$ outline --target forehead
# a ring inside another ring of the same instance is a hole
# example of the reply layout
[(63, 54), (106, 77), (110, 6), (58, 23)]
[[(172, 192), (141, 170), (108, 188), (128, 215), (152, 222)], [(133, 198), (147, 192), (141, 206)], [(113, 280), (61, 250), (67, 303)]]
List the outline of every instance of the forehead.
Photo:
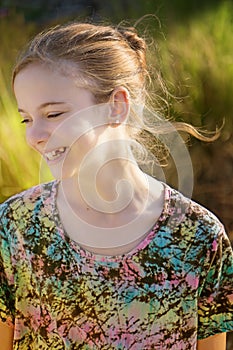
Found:
[(68, 103), (73, 103), (81, 98), (90, 97), (92, 94), (87, 88), (83, 87), (84, 83), (82, 79), (77, 76), (75, 78), (69, 74), (64, 74), (59, 68), (55, 68), (44, 64), (33, 63), (25, 67), (16, 75), (14, 83), (14, 90), (17, 101), (19, 105), (24, 105), (31, 109), (31, 104), (41, 104), (45, 103), (49, 100), (53, 100), (64, 101)]
[(23, 80), (29, 81), (32, 79), (37, 79), (38, 82), (44, 81), (46, 83), (53, 82), (53, 80), (62, 80), (65, 84), (65, 80), (71, 83), (75, 83), (76, 86), (84, 87), (85, 83), (84, 77), (79, 67), (72, 62), (62, 60), (60, 61), (52, 62), (46, 63), (48, 62), (33, 62), (28, 64), (21, 69), (16, 75), (14, 81), (14, 88), (17, 83), (19, 79), (21, 84)]

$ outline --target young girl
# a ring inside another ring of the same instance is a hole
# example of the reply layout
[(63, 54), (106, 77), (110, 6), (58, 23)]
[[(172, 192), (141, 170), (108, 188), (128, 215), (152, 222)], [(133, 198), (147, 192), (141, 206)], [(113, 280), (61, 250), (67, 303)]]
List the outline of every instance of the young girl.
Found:
[[(213, 214), (167, 185), (144, 173), (135, 160), (135, 139), (139, 139), (141, 128), (146, 128), (143, 121), (143, 108), (146, 96), (146, 82), (148, 75), (145, 59), (145, 41), (132, 29), (123, 29), (96, 25), (75, 23), (53, 28), (36, 36), (18, 61), (13, 74), (13, 85), (19, 111), (26, 126), (26, 137), (28, 144), (41, 154), (50, 168), (56, 180), (32, 188), (9, 199), (0, 206), (0, 327), (1, 349), (44, 349), (129, 349), (133, 350), (174, 349), (225, 350), (225, 333), (233, 329), (233, 263), (231, 247), (223, 226)], [(179, 128), (195, 133), (192, 126), (178, 124)], [(166, 132), (170, 129), (161, 123), (161, 133)], [(147, 134), (153, 133), (152, 127), (147, 127)]]

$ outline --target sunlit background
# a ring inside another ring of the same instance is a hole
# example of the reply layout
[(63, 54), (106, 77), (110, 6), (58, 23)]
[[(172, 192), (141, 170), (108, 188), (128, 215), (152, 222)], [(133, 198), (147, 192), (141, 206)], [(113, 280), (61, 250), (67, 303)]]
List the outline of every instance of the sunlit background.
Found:
[[(233, 44), (232, 40), (233, 26), (233, 2), (221, 0), (172, 0), (68, 0), (64, 1), (54, 0), (36, 0), (32, 1), (2, 0), (0, 4), (0, 164), (0, 203), (12, 195), (40, 182), (39, 173), (40, 159), (24, 142), (24, 126), (20, 123), (11, 89), (11, 71), (19, 51), (34, 34), (51, 25), (72, 20), (85, 20), (97, 22), (132, 25), (145, 15), (152, 14), (139, 21), (136, 28), (144, 36), (154, 38), (149, 40), (152, 51), (148, 58), (151, 65), (156, 67), (166, 83), (169, 94), (156, 90), (156, 93), (166, 100), (162, 113), (175, 120), (189, 122), (196, 126), (213, 131), (224, 124), (219, 140), (212, 143), (204, 143), (191, 138), (188, 145), (193, 164), (195, 180), (193, 194), (193, 198), (211, 210), (222, 220), (233, 244), (233, 142), (232, 138), (233, 126)], [(176, 185), (173, 174), (173, 169), (168, 168), (168, 182), (175, 187)], [(233, 338), (228, 336), (228, 349), (233, 349)], [(49, 175), (45, 175), (45, 180), (49, 179)], [(155, 82), (154, 89), (158, 89)]]

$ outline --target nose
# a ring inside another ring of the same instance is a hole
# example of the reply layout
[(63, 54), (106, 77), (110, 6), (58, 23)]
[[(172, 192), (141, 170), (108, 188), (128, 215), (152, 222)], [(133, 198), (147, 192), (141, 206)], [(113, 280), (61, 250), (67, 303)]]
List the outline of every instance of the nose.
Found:
[(33, 125), (28, 128), (26, 132), (26, 138), (27, 142), (31, 147), (36, 149), (38, 151), (42, 151), (42, 150), (48, 141), (50, 136), (50, 133), (48, 129), (45, 124), (41, 123), (33, 123)]

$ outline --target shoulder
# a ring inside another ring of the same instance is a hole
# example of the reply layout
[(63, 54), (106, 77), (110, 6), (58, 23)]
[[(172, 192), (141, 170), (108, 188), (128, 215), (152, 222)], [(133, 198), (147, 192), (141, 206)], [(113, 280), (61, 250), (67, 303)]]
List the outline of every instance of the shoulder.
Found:
[(171, 261), (179, 259), (182, 263), (182, 266), (186, 266), (189, 268), (196, 268), (204, 277), (215, 259), (219, 262), (221, 261), (223, 253), (228, 256), (232, 254), (230, 246), (230, 242), (223, 225), (215, 214), (200, 204), (189, 198), (188, 198), (178, 191), (165, 185), (165, 191), (167, 194), (167, 206), (165, 218), (161, 227), (160, 228), (160, 235), (155, 236), (155, 240), (163, 239), (160, 246), (165, 244), (166, 242), (170, 242), (170, 253), (169, 251)]
[(16, 220), (17, 217), (27, 215), (27, 213), (35, 210), (39, 203), (42, 203), (50, 198), (51, 198), (53, 191), (55, 191), (55, 187), (56, 181), (52, 181), (50, 182), (38, 185), (17, 194), (9, 198), (4, 202), (0, 204), (0, 219), (3, 219), (12, 213), (12, 214)]
[(224, 233), (224, 229), (223, 225), (216, 215), (208, 209), (202, 205), (191, 199), (187, 197), (178, 191), (166, 185), (165, 186), (166, 190), (168, 199), (168, 207), (167, 211), (171, 222), (177, 226), (181, 227), (186, 232), (193, 232), (199, 239), (202, 235), (204, 239), (208, 237), (212, 240), (220, 236)]

